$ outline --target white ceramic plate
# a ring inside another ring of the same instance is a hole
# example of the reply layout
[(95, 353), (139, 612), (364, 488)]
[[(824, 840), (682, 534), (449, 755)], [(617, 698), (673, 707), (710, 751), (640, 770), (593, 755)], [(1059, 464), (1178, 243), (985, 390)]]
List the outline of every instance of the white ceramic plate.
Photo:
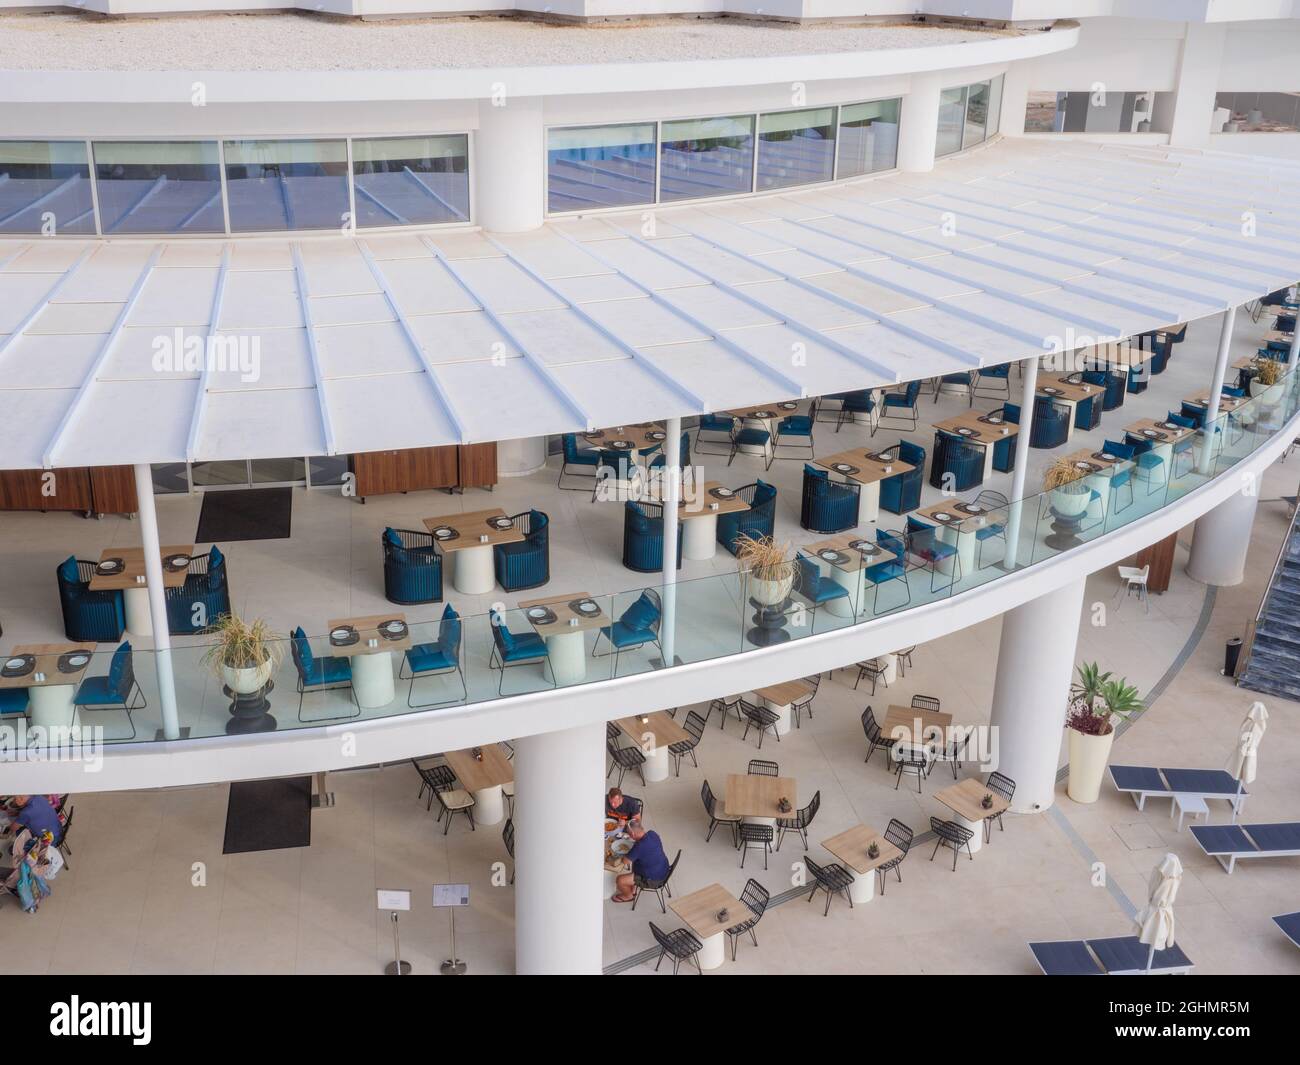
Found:
[(72, 666), (77, 667), (83, 666), (89, 662), (90, 656), (86, 654), (77, 654), (71, 656), (67, 659), (67, 663)]
[(938, 512), (933, 515), (936, 520), (944, 521), (949, 519), (950, 515), (945, 512)]
[(12, 670), (21, 668), (26, 664), (26, 660), (23, 658), (10, 658), (5, 664), (5, 668)]
[(332, 639), (344, 639), (350, 634), (350, 630), (343, 628), (337, 628), (330, 633)]
[(119, 564), (115, 561), (106, 561), (99, 564), (98, 569), (103, 572), (111, 572), (119, 568)]

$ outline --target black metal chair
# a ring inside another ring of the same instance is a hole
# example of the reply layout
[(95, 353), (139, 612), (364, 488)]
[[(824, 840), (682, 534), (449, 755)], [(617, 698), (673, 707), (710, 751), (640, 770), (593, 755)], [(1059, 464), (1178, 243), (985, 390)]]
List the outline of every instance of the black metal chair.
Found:
[(876, 686), (879, 681), (888, 689), (888, 681), (886, 675), (887, 667), (877, 659), (871, 659), (857, 664), (858, 674), (854, 684), (854, 690), (857, 690), (862, 679), (869, 678), (872, 683), (872, 695), (876, 695)]
[(877, 748), (886, 751), (887, 766), (889, 753), (897, 742), (895, 738), (884, 736), (874, 717), (872, 707), (868, 704), (861, 716), (861, 721), (866, 738), (869, 744), (869, 751), (863, 763), (869, 762), (870, 757)]
[(824, 911), (824, 916), (828, 915), (830, 903), (835, 895), (842, 895), (849, 902), (850, 908), (853, 908), (853, 903), (849, 890), (855, 879), (840, 863), (829, 863), (825, 866), (820, 865), (810, 858), (805, 857), (805, 866), (814, 878), (814, 884), (807, 901), (810, 902), (818, 890), (826, 891), (826, 905)]
[(923, 695), (914, 695), (910, 704), (912, 708), (933, 711), (940, 711), (941, 707), (941, 702), (940, 698)]
[(653, 922), (649, 922), (649, 927), (660, 949), (659, 955), (655, 968), (656, 972), (666, 955), (673, 958), (673, 974), (677, 975), (682, 961), (689, 961), (702, 974), (698, 956), (704, 945), (686, 928), (679, 928), (667, 933), (658, 928)]
[(896, 765), (896, 779), (895, 790), (897, 790), (904, 772), (915, 773), (917, 781), (918, 794), (922, 793), (922, 782), (927, 775), (930, 761), (923, 749), (904, 744), (898, 751), (895, 757)]
[(742, 719), (739, 707), (740, 695), (727, 698), (716, 698), (710, 702), (709, 708), (706, 714), (706, 723), (711, 717), (712, 713), (716, 710), (720, 713), (720, 721), (719, 728), (723, 731), (728, 714), (734, 712), (738, 721)]
[(512, 862), (512, 868), (509, 883), (513, 885), (515, 880), (515, 872), (513, 866), (515, 855), (514, 847), (515, 839), (515, 832), (512, 818), (507, 818), (503, 830), (502, 836), (505, 847)]
[(968, 856), (973, 862), (973, 854), (970, 849), (970, 842), (973, 837), (973, 832), (951, 821), (931, 816), (930, 821), (931, 828), (937, 838), (935, 850), (932, 854), (931, 861), (933, 861), (940, 847), (950, 847), (953, 852), (953, 872), (956, 868), (957, 858), (963, 845), (967, 850)]
[(758, 882), (752, 878), (747, 881), (740, 899), (754, 916), (724, 931), (731, 946), (732, 961), (735, 962), (739, 938), (748, 931), (755, 947), (758, 946), (755, 930), (767, 907), (770, 897), (769, 892)]
[(739, 702), (741, 713), (746, 721), (746, 728), (741, 740), (746, 740), (751, 727), (758, 727), (758, 747), (760, 751), (764, 733), (768, 731), (780, 742), (780, 736), (776, 728), (780, 718), (775, 712), (764, 707), (749, 702), (742, 697)]
[[(1016, 787), (1015, 781), (1004, 774), (995, 771), (990, 773), (986, 783), (988, 790), (1000, 796), (1010, 803), (1013, 798)], [(1002, 820), (1004, 811), (985, 819), (985, 842), (991, 841), (991, 822), (996, 821), (1001, 831), (1005, 831)]]
[(661, 907), (661, 911), (666, 914), (665, 892), (669, 898), (673, 897), (669, 883), (678, 864), (682, 853), (679, 849), (670, 866), (666, 875), (660, 879), (651, 879), (634, 874), (634, 881), (635, 891), (632, 907), (634, 911), (642, 891), (650, 891), (654, 892)]
[(441, 807), (437, 820), (442, 821), (445, 814), (444, 835), (447, 835), (454, 814), (458, 812), (465, 814), (470, 825), (472, 832), (476, 830), (473, 812), (475, 801), (472, 795), (464, 789), (454, 787), (434, 790), (434, 795)]
[(748, 764), (747, 769), (747, 775), (753, 775), (775, 777), (779, 777), (779, 764), (770, 760), (751, 759)]
[(775, 850), (779, 851), (784, 839), (785, 834), (789, 831), (799, 833), (805, 852), (809, 849), (807, 831), (819, 810), (821, 802), (820, 791), (817, 790), (807, 806), (797, 811), (793, 818), (778, 818), (776, 822), (778, 836)]
[(627, 771), (635, 769), (644, 787), (646, 783), (643, 768), (647, 758), (638, 746), (619, 746), (613, 737), (607, 739), (607, 752), (611, 758), (611, 762), (607, 775), (607, 780), (616, 767), (619, 771), (617, 786), (621, 789), (624, 777)]
[(907, 648), (895, 652), (895, 656), (900, 676), (906, 676), (906, 668), (913, 666), (911, 656), (916, 648), (914, 645)]
[(61, 835), (57, 843), (57, 847), (64, 859), (65, 867), (70, 869), (70, 859), (71, 850), (68, 844), (68, 837), (73, 821), (75, 807), (68, 806)]
[(899, 868), (910, 850), (914, 836), (910, 828), (897, 819), (891, 819), (884, 834), (884, 838), (898, 848), (903, 853), (876, 868), (878, 883), (882, 897), (885, 890), (886, 873), (891, 870), (895, 871), (897, 880), (901, 883), (901, 872)]
[(772, 825), (743, 822), (738, 827), (739, 848), (741, 853), (740, 867), (744, 868), (745, 858), (751, 845), (761, 846), (763, 850), (765, 871), (768, 867), (768, 858), (773, 849), (774, 829)]
[(416, 800), (424, 797), (426, 789), (430, 795), (426, 803), (426, 811), (430, 810), (434, 796), (439, 790), (445, 790), (455, 787), (456, 781), (454, 773), (449, 766), (442, 764), (426, 767), (421, 767), (416, 760), (412, 758), (411, 763), (421, 778), (421, 787)]
[(812, 710), (812, 704), (817, 694), (819, 688), (821, 677), (820, 673), (813, 676), (803, 678), (805, 682), (811, 685), (811, 691), (791, 702), (791, 712), (796, 729), (800, 727), (802, 714), (806, 712), (811, 721), (813, 717)]
[(717, 801), (707, 780), (702, 783), (701, 798), (710, 822), (705, 842), (709, 842), (717, 826), (723, 824), (730, 826), (733, 838), (733, 846), (738, 845), (737, 827), (741, 822), (741, 818), (737, 815), (731, 815), (719, 811)]
[(707, 720), (694, 711), (688, 711), (683, 727), (691, 738), (669, 745), (668, 750), (674, 761), (675, 775), (679, 777), (682, 758), (689, 755), (695, 767), (699, 768), (695, 753), (695, 749), (701, 742)]
[(950, 731), (957, 733), (956, 738), (946, 742), (943, 750), (934, 754), (927, 772), (927, 777), (939, 760), (950, 763), (955, 781), (957, 777), (974, 729), (955, 726)]

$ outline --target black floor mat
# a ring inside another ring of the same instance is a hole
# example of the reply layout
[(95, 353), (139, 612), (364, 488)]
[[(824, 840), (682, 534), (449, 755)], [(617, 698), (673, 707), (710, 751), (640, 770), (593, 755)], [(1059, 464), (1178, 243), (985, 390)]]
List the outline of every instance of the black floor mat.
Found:
[(292, 488), (272, 488), (205, 492), (194, 542), (203, 543), (289, 538), (291, 529)]
[(312, 800), (310, 776), (231, 783), (223, 850), (226, 854), (310, 846)]

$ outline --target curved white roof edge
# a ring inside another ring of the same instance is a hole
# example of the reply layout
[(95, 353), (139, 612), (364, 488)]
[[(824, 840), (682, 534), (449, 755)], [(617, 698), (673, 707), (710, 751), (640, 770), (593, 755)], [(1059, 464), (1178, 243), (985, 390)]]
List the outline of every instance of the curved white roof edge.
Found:
[(698, 60), (411, 70), (137, 70), (0, 70), (0, 104), (122, 104), (163, 103), (190, 106), (193, 81), (204, 83), (207, 104), (416, 101), (489, 99), (505, 90), (515, 98), (702, 89), (892, 76), (1011, 62), (1068, 50), (1078, 44), (1078, 24), (1063, 24), (1046, 31), (941, 45), (848, 52)]
[(401, 760), (608, 720), (614, 705), (622, 716), (699, 703), (737, 691), (837, 668), (899, 647), (929, 641), (988, 619), (1135, 554), (1139, 549), (1176, 532), (1241, 489), (1242, 473), (1260, 474), (1281, 456), (1300, 428), (1300, 413), (1248, 458), (1171, 504), (1124, 527), (1052, 558), (959, 594), (881, 618), (766, 648), (647, 673), (479, 703), (326, 727), (236, 737), (140, 743), (107, 748), (97, 771), (78, 763), (2, 762), (7, 785), (16, 793), (53, 793), (156, 788), (340, 770)]
[(645, 234), (648, 209), (555, 218), (537, 231), (494, 235), (475, 229), (401, 231), (330, 239), (0, 240), (0, 454), (9, 469), (338, 454), (541, 436), (895, 383), (1071, 349), (1204, 317), (1294, 283), (1300, 276), (1300, 164), (1222, 154), (1010, 138), (940, 163), (935, 170), (652, 210), (654, 233)]

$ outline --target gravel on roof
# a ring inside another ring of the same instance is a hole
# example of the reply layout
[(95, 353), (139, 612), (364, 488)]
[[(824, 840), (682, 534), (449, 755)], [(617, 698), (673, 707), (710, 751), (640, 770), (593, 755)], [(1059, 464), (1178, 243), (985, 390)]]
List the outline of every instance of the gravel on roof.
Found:
[(1011, 34), (1016, 31), (866, 22), (806, 25), (721, 18), (616, 21), (576, 25), (497, 17), (412, 19), (365, 21), (298, 13), (260, 13), (114, 19), (81, 13), (0, 13), (0, 70), (197, 70), (220, 71), (327, 70), (423, 70), (714, 59), (850, 52), (955, 44)]

